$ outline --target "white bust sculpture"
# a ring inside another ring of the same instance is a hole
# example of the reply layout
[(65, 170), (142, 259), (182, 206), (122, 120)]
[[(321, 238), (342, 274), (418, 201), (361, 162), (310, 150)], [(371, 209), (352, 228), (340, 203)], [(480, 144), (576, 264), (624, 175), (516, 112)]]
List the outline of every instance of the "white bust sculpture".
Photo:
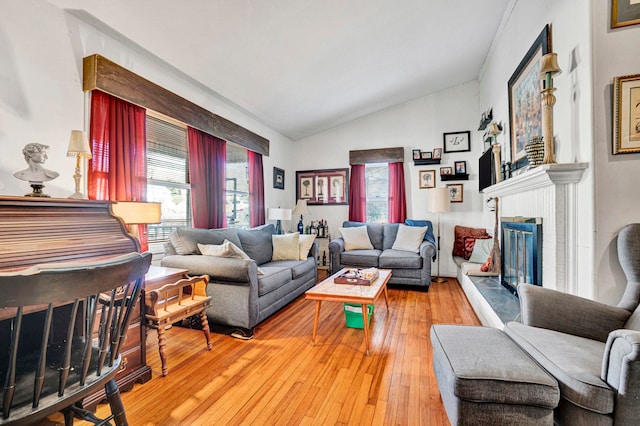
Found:
[(14, 173), (14, 176), (18, 179), (35, 183), (39, 183), (52, 180), (59, 176), (59, 173), (44, 168), (43, 164), (48, 159), (47, 152), (50, 146), (38, 143), (28, 143), (22, 150), (25, 160), (29, 166), (27, 169)]

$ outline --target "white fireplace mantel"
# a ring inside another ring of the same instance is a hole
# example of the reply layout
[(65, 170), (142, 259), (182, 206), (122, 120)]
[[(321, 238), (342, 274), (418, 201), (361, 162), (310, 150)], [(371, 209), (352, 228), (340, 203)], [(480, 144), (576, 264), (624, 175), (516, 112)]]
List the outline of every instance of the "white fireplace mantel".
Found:
[(576, 187), (589, 163), (563, 163), (559, 164), (545, 164), (527, 171), (519, 175), (486, 188), (483, 192), (486, 198), (499, 198), (500, 217), (513, 217), (518, 216), (542, 218), (543, 233), (542, 252), (543, 286), (572, 294), (577, 294), (577, 247), (578, 223), (577, 192)]
[(512, 178), (498, 183), (484, 189), (484, 194), (488, 197), (498, 197), (512, 195), (519, 193), (543, 188), (547, 186), (562, 184), (578, 183), (584, 171), (588, 167), (588, 163), (556, 163), (554, 164), (544, 164)]

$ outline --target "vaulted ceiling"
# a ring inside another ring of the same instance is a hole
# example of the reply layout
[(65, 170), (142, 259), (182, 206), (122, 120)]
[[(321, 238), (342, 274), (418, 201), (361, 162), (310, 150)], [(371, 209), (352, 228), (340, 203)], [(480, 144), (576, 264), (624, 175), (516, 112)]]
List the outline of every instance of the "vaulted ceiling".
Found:
[(463, 83), (477, 79), (503, 17), (513, 0), (136, 0), (48, 0), (54, 5), (82, 13), (205, 86), (270, 127), (294, 141), (373, 112)]

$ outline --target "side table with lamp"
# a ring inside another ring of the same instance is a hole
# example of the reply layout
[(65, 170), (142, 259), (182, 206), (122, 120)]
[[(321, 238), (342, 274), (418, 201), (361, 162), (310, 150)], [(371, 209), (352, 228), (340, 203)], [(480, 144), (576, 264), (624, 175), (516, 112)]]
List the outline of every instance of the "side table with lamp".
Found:
[(441, 213), (446, 213), (450, 211), (450, 201), (448, 188), (445, 187), (441, 188), (437, 188), (429, 189), (427, 211), (431, 213), (438, 213), (437, 244), (437, 273), (436, 277), (432, 279), (432, 282), (442, 283), (447, 282), (447, 279), (440, 277), (440, 270), (439, 266), (440, 262), (440, 246), (441, 225), (440, 227), (441, 219)]

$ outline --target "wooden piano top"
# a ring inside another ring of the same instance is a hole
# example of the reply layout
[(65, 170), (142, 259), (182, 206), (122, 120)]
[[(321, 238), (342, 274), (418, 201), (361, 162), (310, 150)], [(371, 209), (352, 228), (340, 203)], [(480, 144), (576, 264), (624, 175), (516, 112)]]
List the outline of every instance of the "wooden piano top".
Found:
[(112, 214), (110, 207), (114, 202), (107, 201), (0, 196), (0, 270), (16, 270), (40, 263), (96, 259), (140, 250), (139, 242), (127, 232), (122, 220)]

